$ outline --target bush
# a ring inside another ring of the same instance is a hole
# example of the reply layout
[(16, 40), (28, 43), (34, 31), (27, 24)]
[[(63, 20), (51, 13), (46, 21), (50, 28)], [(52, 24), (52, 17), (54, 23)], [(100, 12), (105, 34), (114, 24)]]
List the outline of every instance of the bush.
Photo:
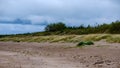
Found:
[(80, 42), (76, 45), (79, 46), (83, 46), (84, 44), (83, 40), (82, 42)]
[(80, 42), (76, 45), (79, 46), (90, 45), (91, 45), (95, 44), (91, 41), (82, 42), (84, 41)]
[(91, 45), (95, 44), (91, 41), (88, 41), (83, 43), (86, 45)]

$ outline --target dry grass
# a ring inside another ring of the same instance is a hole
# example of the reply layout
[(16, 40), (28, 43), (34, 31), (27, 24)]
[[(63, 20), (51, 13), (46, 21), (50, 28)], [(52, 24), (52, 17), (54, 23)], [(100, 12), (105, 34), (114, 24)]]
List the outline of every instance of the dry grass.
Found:
[(6, 37), (0, 38), (0, 41), (7, 41), (22, 42), (73, 42), (88, 41), (99, 41), (104, 39), (105, 40), (108, 42), (114, 43), (115, 42), (120, 43), (120, 35), (118, 34), (113, 34), (115, 35), (111, 34), (90, 34), (88, 35), (61, 35), (63, 36), (58, 35), (44, 36), (35, 36), (31, 37), (33, 36), (18, 37), (13, 37), (15, 36), (11, 37)]
[(120, 35), (111, 35), (111, 37), (107, 38), (106, 42), (107, 41), (108, 42), (115, 43), (113, 42), (120, 43)]

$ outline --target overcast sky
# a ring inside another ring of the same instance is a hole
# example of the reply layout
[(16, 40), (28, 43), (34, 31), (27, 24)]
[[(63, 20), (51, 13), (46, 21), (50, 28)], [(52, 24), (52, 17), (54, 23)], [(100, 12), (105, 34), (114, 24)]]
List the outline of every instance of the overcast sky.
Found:
[[(0, 34), (6, 34), (21, 33), (32, 32), (43, 31), (45, 26), (46, 25), (50, 23), (59, 22), (63, 22), (67, 25), (72, 26), (76, 26), (82, 24), (88, 25), (89, 24), (93, 25), (96, 23), (102, 24), (103, 23), (110, 23), (113, 21), (120, 20), (120, 0), (0, 0)], [(24, 21), (30, 21), (30, 23), (25, 24), (25, 22), (16, 22), (12, 23), (17, 19), (20, 19)], [(6, 21), (7, 21), (7, 23), (3, 22)]]

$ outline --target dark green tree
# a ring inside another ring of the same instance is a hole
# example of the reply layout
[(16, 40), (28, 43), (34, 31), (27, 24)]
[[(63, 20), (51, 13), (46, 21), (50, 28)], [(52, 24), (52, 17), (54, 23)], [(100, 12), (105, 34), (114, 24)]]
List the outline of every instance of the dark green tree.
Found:
[(113, 34), (119, 34), (120, 32), (120, 21), (115, 21), (117, 22), (112, 22), (112, 24), (110, 24), (110, 27), (109, 32)]
[(45, 31), (50, 32), (61, 31), (65, 29), (66, 27), (66, 25), (64, 23), (61, 22), (49, 24), (45, 27)]

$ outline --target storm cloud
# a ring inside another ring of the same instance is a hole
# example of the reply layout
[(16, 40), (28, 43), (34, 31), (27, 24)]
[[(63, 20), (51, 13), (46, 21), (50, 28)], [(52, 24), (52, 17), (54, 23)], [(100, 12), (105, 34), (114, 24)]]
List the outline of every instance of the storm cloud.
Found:
[[(109, 23), (113, 21), (120, 20), (120, 0), (89, 0), (91, 1), (85, 0), (0, 0), (0, 21), (13, 21), (17, 19), (19, 19), (24, 21), (28, 21), (30, 22), (26, 25), (33, 25), (35, 26), (40, 25), (40, 28), (42, 24), (44, 26), (50, 23), (57, 22), (65, 22), (65, 24), (72, 26), (76, 26), (82, 24), (90, 24), (94, 25), (96, 23)], [(18, 23), (16, 22), (8, 22), (8, 24), (13, 24), (15, 26), (14, 24)], [(20, 24), (27, 24), (26, 23), (21, 22), (21, 23), (19, 21), (19, 25)], [(5, 24), (4, 22), (0, 22), (1, 24)], [(27, 28), (29, 27), (23, 26)], [(8, 26), (10, 25), (5, 25)]]

